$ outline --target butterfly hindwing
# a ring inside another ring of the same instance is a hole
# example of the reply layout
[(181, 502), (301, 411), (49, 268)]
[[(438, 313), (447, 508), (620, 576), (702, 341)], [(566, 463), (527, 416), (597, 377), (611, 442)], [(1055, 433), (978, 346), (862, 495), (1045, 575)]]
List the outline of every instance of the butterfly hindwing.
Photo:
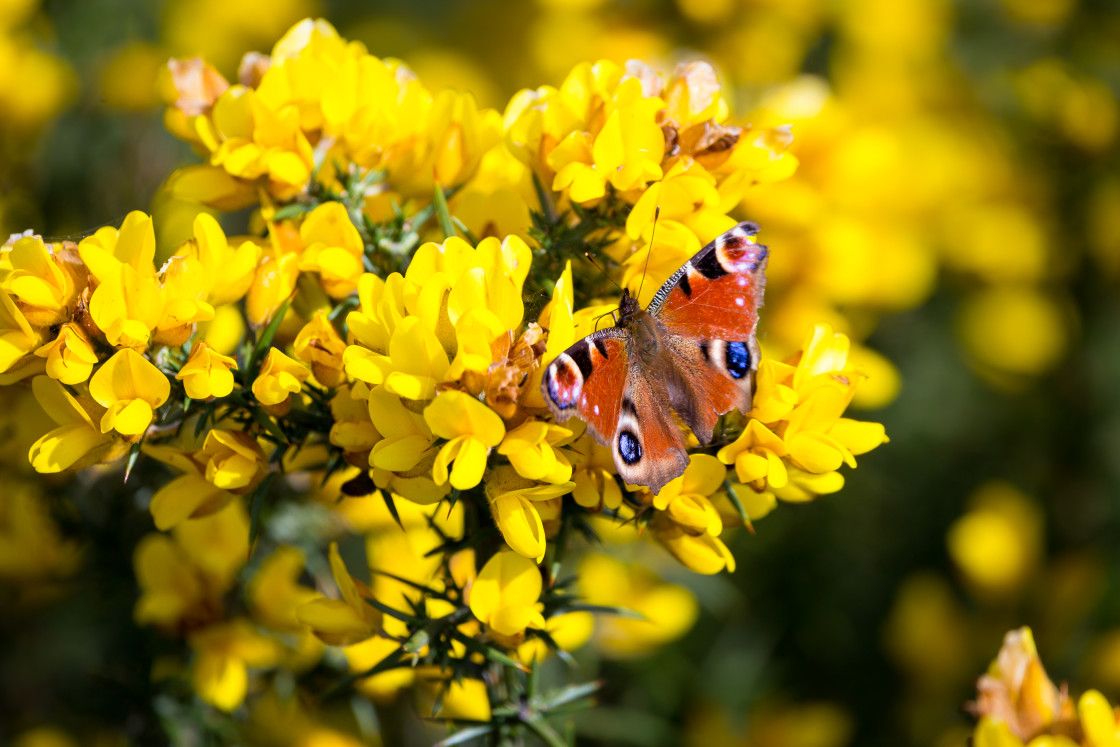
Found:
[(750, 408), (752, 389), (750, 372), (753, 368), (749, 344), (744, 342), (716, 340), (697, 340), (666, 334), (663, 339), (668, 366), (674, 368), (675, 372), (666, 374), (666, 380), (670, 382), (669, 390), (671, 404), (702, 444), (709, 441), (719, 416), (735, 408), (745, 412)]
[(682, 474), (689, 463), (682, 432), (671, 416), (665, 400), (672, 399), (672, 384), (666, 379), (660, 365), (651, 369), (640, 362), (638, 356), (632, 356), (629, 362), (629, 375), (621, 405), (618, 425), (610, 445), (618, 474), (629, 484), (647, 486), (657, 494), (667, 483)]

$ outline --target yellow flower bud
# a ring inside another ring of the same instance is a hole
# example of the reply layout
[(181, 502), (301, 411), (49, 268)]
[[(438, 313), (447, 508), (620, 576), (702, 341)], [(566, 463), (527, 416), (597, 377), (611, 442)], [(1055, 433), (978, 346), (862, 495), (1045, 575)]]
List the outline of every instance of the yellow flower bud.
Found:
[(231, 357), (219, 354), (204, 341), (198, 341), (194, 345), (187, 361), (176, 375), (176, 379), (183, 381), (187, 396), (197, 400), (206, 400), (217, 397), (224, 397), (232, 393), (234, 378), (231, 371), (237, 369), (236, 361)]
[(258, 267), (247, 297), (246, 306), (246, 313), (251, 324), (258, 328), (267, 325), (280, 308), (294, 292), (299, 273), (298, 258), (297, 254), (284, 254), (266, 259)]
[(297, 359), (309, 365), (317, 381), (324, 386), (335, 387), (345, 381), (346, 374), (343, 368), (343, 354), (347, 347), (345, 343), (323, 311), (318, 311), (306, 325), (302, 328), (293, 344), (293, 351)]
[(301, 363), (292, 359), (276, 348), (271, 348), (261, 367), (259, 374), (253, 383), (251, 389), (258, 402), (275, 415), (284, 415), (290, 408), (290, 395), (300, 391), (303, 383), (310, 375), (309, 369)]
[(239, 492), (247, 492), (253, 488), (265, 472), (265, 456), (258, 443), (245, 432), (216, 429), (208, 433), (202, 449), (196, 454), (196, 459), (205, 464), (205, 477), (208, 482), (221, 489)]
[(47, 359), (46, 374), (66, 385), (76, 385), (88, 379), (98, 359), (90, 343), (78, 326), (70, 322), (61, 327), (55, 340), (37, 349), (34, 354)]

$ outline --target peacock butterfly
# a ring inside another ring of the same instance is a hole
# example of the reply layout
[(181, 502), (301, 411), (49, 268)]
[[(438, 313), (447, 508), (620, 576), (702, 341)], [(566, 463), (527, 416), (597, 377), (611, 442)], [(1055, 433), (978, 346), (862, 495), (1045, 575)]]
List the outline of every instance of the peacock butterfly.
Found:
[(768, 248), (753, 241), (760, 227), (745, 221), (721, 235), (693, 256), (665, 282), (644, 311), (628, 290), (623, 290), (615, 326), (591, 333), (559, 355), (547, 368), (542, 379), (542, 394), (558, 421), (578, 415), (598, 442), (611, 448), (617, 472), (628, 484), (647, 486), (656, 493), (685, 470), (689, 462), (682, 433), (669, 414), (672, 408), (702, 444), (709, 442), (718, 417), (733, 409), (750, 410), (754, 374), (760, 357), (755, 331), (764, 288)]

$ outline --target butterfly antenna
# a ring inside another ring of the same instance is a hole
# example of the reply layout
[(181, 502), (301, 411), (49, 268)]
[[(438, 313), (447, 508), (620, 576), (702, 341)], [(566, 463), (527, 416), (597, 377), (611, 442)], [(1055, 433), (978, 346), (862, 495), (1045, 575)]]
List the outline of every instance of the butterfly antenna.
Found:
[(658, 205), (655, 209), (655, 215), (651, 235), (650, 244), (645, 264), (643, 268), (642, 279), (640, 283), (638, 292), (635, 296), (640, 298), (642, 290), (648, 269), (648, 265), (653, 248), (653, 241), (655, 234), (660, 211), (660, 206)]
[(621, 291), (622, 289), (614, 279), (607, 273), (603, 267), (599, 265), (596, 261), (590, 254), (591, 253), (585, 251), (584, 256), (588, 261), (606, 277), (609, 282), (610, 282)]

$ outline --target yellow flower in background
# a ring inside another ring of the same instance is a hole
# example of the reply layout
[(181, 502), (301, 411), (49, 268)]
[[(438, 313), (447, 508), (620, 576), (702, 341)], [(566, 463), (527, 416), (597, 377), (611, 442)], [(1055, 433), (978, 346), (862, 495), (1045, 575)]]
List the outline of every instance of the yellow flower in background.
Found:
[(7, 584), (39, 585), (54, 579), (65, 578), (78, 569), (81, 558), (81, 548), (72, 540), (65, 538), (50, 514), (49, 507), (44, 495), (32, 484), (12, 480), (7, 487), (4, 501), (0, 502), (0, 578)]
[(138, 544), (134, 553), (134, 566), (141, 595), (135, 606), (133, 617), (138, 625), (152, 624), (162, 626), (170, 626), (198, 610), (207, 600), (203, 582), (187, 558), (177, 547), (172, 539), (162, 534), (153, 533), (145, 536)]
[(195, 653), (191, 671), (191, 684), (197, 695), (204, 701), (224, 711), (231, 711), (243, 703), (248, 691), (250, 667), (274, 666), (278, 657), (278, 649), (275, 642), (259, 633), (248, 621), (239, 618), (231, 621), (210, 626), (191, 634), (188, 640)]
[(254, 397), (274, 414), (283, 415), (290, 409), (290, 397), (301, 390), (302, 384), (312, 373), (305, 365), (289, 357), (276, 348), (270, 348), (269, 352), (261, 366), (260, 372), (251, 387)]
[(127, 438), (135, 439), (144, 434), (154, 417), (155, 410), (167, 400), (170, 394), (170, 384), (165, 374), (133, 350), (126, 348), (117, 353), (98, 369), (90, 380), (89, 387), (91, 397), (106, 409), (100, 424), (102, 432), (116, 431)]
[(132, 613), (137, 624), (152, 624), (162, 627), (172, 627), (182, 624), (195, 625), (212, 621), (221, 614), (221, 598), (230, 588), (247, 559), (249, 519), (240, 504), (233, 503), (206, 517), (179, 524), (170, 535), (152, 533), (145, 536), (136, 547), (133, 562), (141, 594)]
[[(489, 722), (492, 717), (490, 700), (486, 685), (482, 680), (465, 678), (458, 681), (442, 678), (433, 678), (423, 680), (421, 697), (424, 701), (421, 712), (432, 718), (442, 718), (468, 721)], [(437, 697), (440, 704), (438, 711), (435, 707)]]
[(84, 332), (75, 324), (67, 323), (60, 328), (57, 337), (51, 342), (35, 350), (36, 355), (46, 359), (46, 374), (66, 385), (77, 385), (87, 380), (98, 362), (97, 356)]
[[(1007, 633), (999, 653), (984, 676), (977, 683), (978, 697), (973, 709), (981, 720), (977, 730), (978, 734), (997, 731), (992, 726), (1002, 723), (1007, 732), (1025, 742), (1042, 733), (1073, 733), (1076, 713), (1067, 693), (1054, 685), (1047, 675), (1039, 658), (1031, 630), (1027, 627)], [(1005, 743), (997, 740), (988, 743), (994, 745)]]
[(247, 587), (247, 599), (254, 619), (273, 629), (301, 631), (305, 628), (296, 616), (296, 608), (316, 598), (318, 594), (312, 589), (297, 582), (306, 565), (304, 554), (297, 547), (281, 546), (264, 560)]
[(979, 487), (970, 499), (968, 511), (951, 525), (947, 535), (947, 542), (950, 556), (967, 581), (981, 596), (1004, 597), (1021, 589), (1034, 575), (1043, 547), (1043, 520), (1038, 509), (1027, 496), (1009, 483), (989, 482)]
[(330, 568), (342, 598), (338, 599), (323, 597), (306, 602), (296, 609), (296, 615), (300, 622), (309, 626), (318, 638), (331, 645), (344, 645), (359, 642), (376, 634), (381, 628), (382, 614), (367, 602), (373, 595), (370, 589), (350, 575), (338, 551), (337, 543), (331, 543), (329, 553)]
[(123, 455), (128, 446), (102, 428), (99, 422), (107, 412), (89, 397), (76, 399), (58, 382), (46, 376), (37, 376), (31, 381), (35, 398), (46, 412), (60, 427), (49, 432), (35, 442), (30, 449), (29, 459), (36, 472), (49, 473), (81, 468), (100, 461), (109, 461)]
[[(545, 624), (545, 631), (561, 651), (574, 651), (586, 644), (593, 634), (595, 619), (591, 613), (583, 611), (576, 611), (552, 615), (547, 618)], [(541, 638), (532, 638), (526, 640), (517, 647), (517, 659), (525, 665), (531, 665), (534, 661), (542, 662), (553, 653)]]
[(224, 397), (232, 392), (234, 384), (233, 370), (237, 369), (236, 361), (232, 357), (220, 355), (204, 341), (197, 341), (192, 348), (189, 358), (174, 378), (182, 381), (188, 398), (202, 400)]
[(590, 604), (619, 607), (638, 613), (642, 619), (614, 616), (599, 616), (593, 640), (598, 648), (607, 656), (626, 657), (644, 654), (682, 636), (691, 628), (699, 613), (699, 606), (693, 594), (685, 587), (664, 582), (646, 568), (636, 564), (628, 564), (600, 552), (592, 552), (584, 556), (579, 565), (578, 586), (580, 596)]
[(545, 621), (541, 614), (539, 600), (543, 585), (541, 574), (535, 562), (516, 553), (508, 551), (499, 551), (483, 566), (471, 587), (468, 603), (474, 616), (486, 625), (493, 634), (509, 639), (519, 638), (528, 627), (545, 629)]
[(499, 444), (505, 434), (504, 425), (498, 415), (470, 395), (457, 391), (448, 391), (440, 394), (424, 411), (424, 418), (435, 435), (448, 440), (440, 449), (433, 468), (433, 478), (439, 486), (449, 481), (454, 488), (463, 490), (475, 487), (482, 479), (489, 450)]

